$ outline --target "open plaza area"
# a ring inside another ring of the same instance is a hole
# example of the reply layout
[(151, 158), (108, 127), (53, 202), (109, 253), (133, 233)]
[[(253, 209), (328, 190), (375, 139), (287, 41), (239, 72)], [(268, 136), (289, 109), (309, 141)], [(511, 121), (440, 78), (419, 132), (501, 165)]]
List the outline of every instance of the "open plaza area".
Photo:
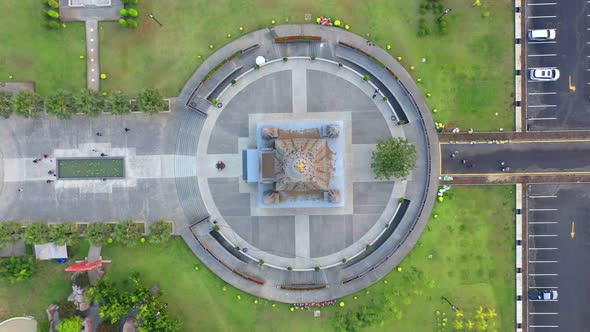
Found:
[(518, 332), (590, 330), (584, 295), (590, 271), (583, 265), (587, 244), (590, 171), (588, 105), (586, 37), (590, 6), (586, 1), (554, 2), (547, 0), (449, 0), (345, 2), (276, 0), (272, 1), (91, 0), (1, 1), (0, 6), (0, 214), (0, 331), (100, 332), (255, 331), (315, 331)]

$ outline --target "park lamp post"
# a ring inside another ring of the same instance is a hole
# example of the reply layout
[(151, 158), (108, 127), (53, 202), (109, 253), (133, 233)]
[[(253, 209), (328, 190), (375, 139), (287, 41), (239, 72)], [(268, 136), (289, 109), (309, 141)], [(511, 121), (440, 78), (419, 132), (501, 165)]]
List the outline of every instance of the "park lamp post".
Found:
[(453, 10), (451, 8), (447, 8), (443, 13), (437, 20), (439, 21), (447, 14)]
[(149, 17), (159, 24), (160, 27), (162, 27), (162, 23), (159, 21), (158, 20), (151, 11), (148, 15)]
[(453, 311), (456, 311), (454, 312), (461, 310), (458, 307), (453, 304), (444, 296), (442, 296), (441, 299), (442, 300), (446, 301), (451, 307)]

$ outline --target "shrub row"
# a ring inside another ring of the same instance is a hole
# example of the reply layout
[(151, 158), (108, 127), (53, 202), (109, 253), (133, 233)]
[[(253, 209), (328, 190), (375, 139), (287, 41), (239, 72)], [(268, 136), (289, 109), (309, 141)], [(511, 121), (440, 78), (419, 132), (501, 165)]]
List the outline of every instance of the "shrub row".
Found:
[(238, 56), (242, 54), (242, 51), (240, 50), (236, 52), (232, 54), (232, 55), (225, 59), (211, 70), (206, 74), (203, 80), (203, 82), (207, 80), (218, 70), (224, 65)]
[(276, 37), (275, 40), (276, 43), (286, 42), (293, 41), (321, 41), (321, 37), (319, 36), (286, 36), (284, 37)]
[(124, 7), (120, 11), (121, 17), (119, 21), (120, 26), (125, 27), (129, 27), (134, 29), (138, 27), (138, 23), (137, 18), (139, 15), (136, 5), (138, 4), (138, 0), (122, 0)]
[[(115, 240), (127, 246), (132, 246), (140, 242), (146, 242), (143, 236), (144, 228), (129, 219), (116, 224), (98, 223), (89, 224), (83, 231), (76, 223), (62, 223), (49, 226), (47, 223), (41, 221), (33, 223), (26, 227), (22, 223), (13, 221), (8, 221), (0, 223), (0, 248), (7, 247), (15, 244), (19, 240), (24, 238), (27, 243), (34, 244), (41, 244), (53, 242), (59, 245), (66, 245), (70, 246), (75, 244), (79, 241), (79, 237), (84, 235), (92, 245), (101, 246), (111, 243)], [(168, 241), (172, 234), (172, 225), (162, 219), (150, 225), (147, 240), (151, 243), (164, 243)]]
[[(118, 115), (130, 113), (132, 111), (132, 107), (127, 96), (120, 92), (112, 93), (107, 95), (86, 89), (82, 89), (76, 93), (68, 92), (70, 91), (59, 90), (46, 98), (36, 93), (29, 90), (24, 90), (15, 95), (8, 91), (0, 91), (0, 116), (7, 118), (15, 113), (26, 118), (34, 118), (44, 111), (48, 113), (52, 114), (61, 119), (69, 119), (73, 114), (80, 113), (92, 116), (97, 116), (103, 111)], [(137, 109), (149, 114), (154, 114), (168, 110), (168, 104), (157, 90), (151, 89), (145, 89), (139, 95), (135, 104)]]
[(42, 12), (44, 19), (42, 22), (42, 25), (50, 29), (58, 29), (62, 26), (61, 24), (59, 10), (59, 0), (47, 0), (43, 1), (44, 5)]

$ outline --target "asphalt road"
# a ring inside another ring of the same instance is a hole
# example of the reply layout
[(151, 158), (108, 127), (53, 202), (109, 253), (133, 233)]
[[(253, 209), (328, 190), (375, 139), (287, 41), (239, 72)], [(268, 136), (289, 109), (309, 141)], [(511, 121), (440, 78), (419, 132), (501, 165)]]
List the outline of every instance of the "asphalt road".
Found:
[[(583, 184), (541, 184), (529, 185), (527, 189), (527, 212), (528, 243), (527, 272), (528, 289), (548, 289), (557, 290), (559, 295), (557, 300), (549, 301), (537, 300), (528, 302), (526, 310), (528, 317), (528, 332), (543, 331), (590, 331), (590, 307), (587, 300), (590, 295), (590, 257), (587, 253), (590, 248), (590, 183)], [(572, 228), (575, 233), (572, 238)]]
[[(523, 42), (526, 46), (526, 65), (522, 74), (527, 81), (526, 108), (527, 130), (534, 131), (585, 129), (590, 129), (590, 73), (589, 69), (590, 43), (590, 3), (583, 0), (526, 0), (526, 28), (525, 33), (532, 29), (557, 29), (557, 38), (553, 41), (530, 41), (525, 36)], [(529, 80), (528, 69), (535, 67), (557, 67), (560, 72), (560, 78), (555, 82), (536, 82)]]
[[(566, 142), (540, 142), (497, 144), (441, 144), (441, 174), (446, 175), (469, 174), (497, 174), (550, 173), (577, 172), (581, 173), (590, 172), (590, 141)], [(505, 162), (510, 169), (508, 173), (502, 173), (500, 162)], [(453, 153), (457, 155), (452, 159)], [(465, 159), (465, 164), (461, 163)]]

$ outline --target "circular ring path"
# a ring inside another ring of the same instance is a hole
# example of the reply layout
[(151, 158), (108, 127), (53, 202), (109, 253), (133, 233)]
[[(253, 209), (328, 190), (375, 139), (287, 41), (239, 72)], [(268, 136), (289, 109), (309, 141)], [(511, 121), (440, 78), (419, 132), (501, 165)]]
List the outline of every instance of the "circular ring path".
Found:
[[(189, 80), (178, 99), (175, 108), (193, 111), (178, 130), (176, 172), (186, 172), (181, 156), (191, 154), (197, 157), (196, 183), (181, 177), (176, 179), (178, 195), (187, 218), (192, 221), (190, 228), (178, 230), (195, 254), (213, 271), (229, 283), (253, 295), (281, 302), (317, 302), (338, 298), (363, 289), (381, 278), (401, 262), (417, 241), (428, 219), (436, 196), (439, 160), (438, 143), (432, 119), (422, 95), (410, 76), (389, 53), (342, 29), (315, 25), (284, 25), (249, 33), (218, 50), (199, 67)], [(257, 126), (261, 123), (323, 123), (331, 121), (342, 124), (343, 149), (342, 153), (343, 203), (337, 207), (303, 207), (263, 208), (259, 203), (258, 185), (244, 181), (244, 151), (257, 147)], [(418, 159), (416, 167), (406, 180), (376, 181), (370, 167), (371, 154), (379, 140), (391, 137), (406, 138), (416, 146)], [(313, 36), (313, 40), (280, 42), (283, 37), (298, 38), (294, 36)], [(221, 172), (214, 165), (223, 160), (225, 167)], [(256, 57), (264, 57), (266, 62), (256, 65)]]

